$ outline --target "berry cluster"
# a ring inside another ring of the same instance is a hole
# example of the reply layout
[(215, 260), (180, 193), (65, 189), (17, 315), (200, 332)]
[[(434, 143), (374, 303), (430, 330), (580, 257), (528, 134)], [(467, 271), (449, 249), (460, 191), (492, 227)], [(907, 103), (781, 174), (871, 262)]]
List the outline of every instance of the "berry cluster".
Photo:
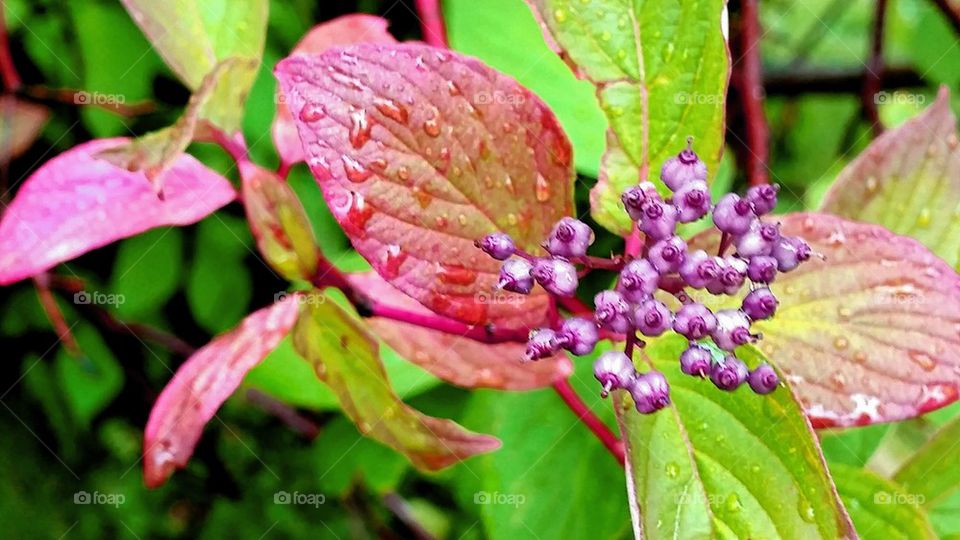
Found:
[[(578, 356), (591, 353), (603, 333), (625, 339), (625, 350), (605, 352), (594, 362), (594, 374), (601, 384), (604, 398), (615, 388), (629, 391), (639, 412), (652, 413), (670, 404), (669, 386), (663, 374), (654, 370), (638, 374), (631, 357), (634, 349), (645, 344), (639, 336), (656, 337), (671, 329), (689, 340), (689, 346), (678, 358), (683, 374), (710, 379), (716, 387), (730, 392), (746, 382), (759, 395), (774, 391), (780, 380), (771, 365), (763, 364), (751, 371), (732, 353), (736, 347), (761, 338), (750, 329), (753, 322), (773, 317), (779, 302), (768, 287), (780, 272), (789, 272), (811, 256), (810, 248), (801, 238), (781, 236), (778, 223), (764, 222), (760, 217), (771, 212), (777, 203), (778, 185), (752, 186), (743, 197), (730, 192), (713, 204), (706, 181), (707, 169), (689, 144), (686, 148), (663, 165), (660, 178), (673, 195), (663, 199), (650, 181), (627, 189), (622, 196), (624, 208), (646, 240), (641, 255), (599, 259), (586, 254), (595, 237), (589, 225), (568, 216), (556, 223), (543, 245), (549, 257), (536, 257), (517, 248), (509, 235), (494, 232), (478, 241), (477, 246), (502, 263), (499, 288), (527, 295), (536, 282), (557, 298), (574, 296), (581, 270), (606, 269), (620, 272), (615, 288), (596, 294), (593, 320), (577, 317), (564, 320), (555, 327), (531, 331), (526, 351), (527, 360), (538, 360), (565, 349)], [(711, 214), (714, 226), (721, 232), (719, 252), (714, 257), (702, 250), (691, 250), (676, 233), (677, 224), (694, 222)], [(685, 289), (702, 289), (714, 295), (736, 295), (749, 279), (749, 289), (739, 309), (712, 310), (688, 297)], [(675, 313), (654, 295), (659, 290), (674, 295), (682, 304)], [(716, 347), (703, 346), (708, 338)], [(733, 246), (734, 254), (724, 255)], [(724, 355), (713, 355), (718, 348)]]

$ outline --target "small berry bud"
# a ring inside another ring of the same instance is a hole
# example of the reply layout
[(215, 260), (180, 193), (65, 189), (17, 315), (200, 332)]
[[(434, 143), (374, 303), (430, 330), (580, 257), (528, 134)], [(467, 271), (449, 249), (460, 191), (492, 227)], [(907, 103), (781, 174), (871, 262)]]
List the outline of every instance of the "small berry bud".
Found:
[(607, 290), (596, 295), (595, 300), (595, 319), (600, 326), (614, 332), (624, 334), (630, 331), (631, 327), (630, 313), (630, 309), (629, 305), (622, 295), (615, 291)]
[(621, 200), (631, 220), (636, 221), (641, 219), (643, 211), (643, 204), (648, 200), (661, 200), (654, 184), (650, 182), (643, 182), (625, 190), (621, 197)]
[(709, 283), (715, 280), (719, 274), (720, 270), (715, 260), (708, 255), (702, 249), (687, 255), (679, 270), (680, 276), (687, 285), (695, 289), (702, 289)]
[(777, 195), (780, 188), (778, 184), (770, 185), (766, 184), (752, 187), (747, 191), (746, 197), (747, 201), (751, 203), (756, 214), (761, 215), (767, 214), (773, 210), (777, 203)]
[(652, 245), (648, 251), (647, 258), (655, 269), (661, 274), (668, 274), (678, 271), (686, 255), (687, 245), (684, 240), (677, 236), (671, 236), (671, 237), (661, 240)]
[(635, 377), (628, 388), (634, 401), (635, 405), (637, 411), (643, 414), (650, 414), (666, 407), (670, 402), (670, 396), (669, 385), (663, 374), (657, 371), (651, 371)]
[(633, 317), (634, 325), (643, 335), (651, 337), (659, 336), (672, 327), (673, 314), (664, 303), (653, 299), (649, 299), (639, 304), (634, 307)]
[(557, 332), (555, 343), (559, 346), (569, 351), (578, 356), (582, 356), (592, 352), (599, 338), (598, 330), (595, 322), (587, 319), (577, 317), (568, 319), (564, 321), (559, 332)]
[(688, 139), (687, 143), (687, 147), (676, 156), (666, 161), (661, 168), (660, 178), (672, 191), (676, 191), (689, 183), (698, 181), (702, 182), (706, 180), (707, 176), (707, 168), (705, 164), (692, 149), (692, 139)]
[(751, 321), (742, 311), (738, 310), (727, 309), (716, 312), (717, 325), (715, 329), (711, 332), (711, 336), (715, 344), (723, 350), (732, 351), (737, 347), (747, 343), (753, 339), (750, 329)]
[(780, 240), (779, 225), (756, 221), (748, 232), (736, 238), (736, 244), (737, 252), (740, 256), (748, 258), (759, 255), (769, 255)]
[(514, 258), (504, 261), (501, 267), (498, 287), (505, 290), (522, 294), (529, 294), (533, 287), (534, 280), (531, 274), (533, 267), (530, 262), (519, 258)]
[(694, 181), (685, 185), (675, 192), (672, 201), (679, 211), (678, 216), (678, 221), (682, 223), (688, 223), (698, 220), (710, 212), (711, 204), (711, 196), (706, 182), (698, 181)]
[(739, 359), (731, 355), (727, 355), (722, 362), (714, 364), (711, 369), (711, 379), (715, 386), (721, 390), (730, 391), (734, 390), (740, 386), (747, 379), (749, 372), (747, 366)]
[(607, 351), (599, 356), (593, 365), (595, 378), (600, 382), (603, 387), (601, 394), (602, 397), (607, 397), (610, 391), (616, 389), (628, 389), (637, 374), (632, 362), (622, 351)]
[(773, 367), (765, 363), (758, 366), (750, 372), (748, 380), (750, 387), (755, 393), (763, 395), (770, 393), (776, 389), (780, 381), (779, 377)]
[(546, 328), (543, 328), (532, 331), (528, 340), (525, 355), (526, 360), (533, 361), (548, 357), (554, 354), (559, 348), (555, 342), (556, 334), (553, 330)]
[(645, 259), (634, 259), (621, 270), (616, 289), (628, 302), (639, 303), (651, 296), (657, 290), (659, 279), (659, 274), (650, 262)]
[(739, 258), (729, 256), (724, 258), (714, 257), (713, 259), (718, 269), (718, 274), (715, 280), (708, 283), (706, 288), (711, 294), (722, 295), (733, 295), (738, 292), (745, 280), (748, 266), (746, 262)]
[(682, 372), (688, 375), (705, 378), (711, 373), (712, 355), (708, 349), (698, 345), (692, 344), (680, 355), (680, 364)]
[(777, 276), (778, 268), (778, 261), (773, 256), (751, 256), (747, 270), (747, 275), (752, 282), (759, 283), (763, 283), (768, 284), (773, 282)]
[(564, 217), (558, 222), (554, 226), (544, 246), (547, 251), (554, 256), (571, 257), (585, 256), (588, 246), (594, 242), (594, 234), (591, 228), (585, 223), (571, 217)]
[(767, 319), (773, 316), (776, 311), (778, 304), (778, 300), (770, 289), (766, 288), (760, 288), (750, 292), (744, 299), (742, 305), (743, 312), (754, 321)]
[(717, 228), (723, 232), (734, 235), (740, 235), (746, 233), (749, 229), (756, 216), (749, 202), (734, 193), (729, 193), (721, 198), (718, 202), (713, 213), (713, 221)]
[(574, 265), (564, 259), (556, 258), (542, 258), (535, 261), (531, 274), (536, 281), (550, 293), (563, 297), (570, 297), (576, 292), (578, 281), (577, 271)]
[(659, 200), (648, 199), (642, 206), (642, 214), (638, 222), (638, 226), (639, 230), (649, 237), (655, 240), (659, 240), (667, 238), (673, 235), (676, 229), (677, 217), (677, 209), (672, 205)]
[(512, 239), (508, 234), (500, 232), (496, 232), (487, 235), (481, 239), (475, 242), (475, 245), (493, 258), (502, 261), (507, 259), (514, 254), (516, 250), (515, 245)]
[(674, 318), (673, 327), (675, 331), (691, 340), (698, 340), (708, 335), (713, 332), (717, 325), (717, 317), (705, 306), (698, 303), (690, 303), (681, 307)]
[(782, 237), (776, 244), (772, 252), (772, 256), (778, 261), (778, 269), (782, 272), (788, 272), (794, 269), (801, 263), (809, 259), (811, 255), (811, 250), (808, 244), (803, 240), (797, 237)]

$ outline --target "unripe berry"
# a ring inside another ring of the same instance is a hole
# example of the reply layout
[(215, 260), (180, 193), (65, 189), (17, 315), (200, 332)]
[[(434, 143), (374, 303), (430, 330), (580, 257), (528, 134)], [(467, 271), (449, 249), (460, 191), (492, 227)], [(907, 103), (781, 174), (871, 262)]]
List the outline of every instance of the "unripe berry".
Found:
[(778, 261), (778, 269), (782, 272), (788, 272), (794, 269), (801, 263), (809, 259), (811, 255), (811, 250), (808, 244), (803, 240), (797, 237), (781, 237), (772, 251), (772, 256)]
[(780, 240), (779, 225), (756, 221), (751, 227), (749, 231), (736, 238), (736, 248), (739, 255), (747, 258), (760, 255), (769, 255)]
[(714, 257), (713, 259), (718, 269), (717, 277), (712, 281), (707, 283), (706, 289), (712, 294), (721, 295), (733, 295), (737, 293), (746, 279), (747, 263), (741, 259), (729, 256), (724, 258)]
[(720, 270), (715, 260), (702, 250), (699, 250), (686, 256), (684, 261), (681, 265), (679, 271), (681, 277), (688, 286), (697, 289), (702, 289), (709, 283), (716, 279), (719, 274)]
[(607, 290), (596, 295), (595, 300), (595, 319), (600, 326), (613, 332), (624, 334), (631, 330), (631, 321), (630, 306), (621, 294), (615, 291)]
[(637, 223), (639, 230), (649, 237), (655, 240), (659, 240), (667, 238), (673, 235), (676, 229), (677, 217), (677, 209), (672, 205), (659, 200), (648, 199), (642, 206), (642, 214)]
[(643, 204), (648, 200), (661, 200), (654, 184), (650, 182), (641, 182), (640, 184), (631, 187), (625, 190), (621, 197), (621, 201), (623, 202), (625, 209), (631, 220), (636, 221), (641, 219), (643, 211)]
[(657, 300), (650, 299), (638, 304), (634, 308), (633, 317), (634, 325), (643, 335), (651, 337), (659, 336), (667, 330), (671, 328), (673, 320), (673, 314), (665, 304)]
[(675, 331), (691, 340), (697, 340), (707, 336), (717, 327), (717, 317), (705, 306), (698, 303), (690, 303), (681, 307), (674, 318), (673, 327)]
[(770, 289), (766, 288), (760, 288), (750, 292), (744, 299), (742, 305), (743, 312), (754, 321), (767, 319), (773, 316), (776, 311), (778, 304), (778, 300)]
[(711, 373), (712, 355), (708, 349), (699, 345), (691, 344), (680, 356), (680, 365), (682, 372), (688, 375), (706, 378)]
[(535, 261), (531, 274), (535, 280), (549, 292), (562, 297), (574, 296), (578, 285), (578, 279), (576, 267), (564, 259), (556, 258), (542, 258)]
[(594, 242), (594, 232), (586, 223), (571, 217), (564, 217), (555, 224), (544, 246), (547, 251), (554, 256), (571, 257), (585, 256), (588, 246)]
[(751, 204), (746, 200), (734, 193), (729, 193), (721, 198), (714, 209), (713, 216), (714, 223), (718, 229), (729, 234), (736, 235), (740, 235), (746, 233), (750, 228), (751, 223), (756, 219), (756, 215), (753, 211)]
[(614, 389), (628, 389), (637, 374), (632, 362), (622, 351), (607, 351), (599, 356), (593, 365), (595, 378), (600, 382), (603, 387), (601, 395), (606, 398), (610, 391)]
[(677, 190), (672, 198), (672, 202), (678, 208), (678, 221), (682, 223), (687, 223), (695, 221), (709, 213), (711, 206), (711, 196), (706, 182), (699, 181), (695, 181), (687, 184)]
[(475, 242), (475, 245), (493, 258), (499, 260), (505, 260), (514, 254), (516, 250), (515, 245), (512, 239), (508, 234), (500, 232), (496, 232), (487, 235), (481, 239)]
[(676, 156), (666, 161), (661, 168), (660, 178), (672, 191), (676, 191), (691, 182), (700, 181), (705, 181), (707, 177), (707, 169), (706, 165), (697, 155), (692, 148), (692, 140), (688, 139), (687, 147)]
[(775, 207), (777, 203), (777, 196), (780, 186), (776, 184), (772, 185), (765, 184), (749, 188), (746, 195), (747, 201), (751, 203), (755, 212), (758, 216), (766, 214), (772, 211)]
[(748, 380), (751, 388), (754, 392), (761, 395), (770, 393), (776, 389), (780, 381), (779, 377), (773, 367), (765, 363), (758, 366), (750, 372)]
[(599, 334), (595, 321), (577, 317), (565, 320), (556, 336), (555, 342), (558, 346), (568, 350), (579, 357), (591, 353), (599, 339)]
[(534, 280), (531, 274), (533, 267), (531, 263), (524, 259), (516, 258), (505, 260), (501, 267), (498, 287), (505, 290), (522, 294), (528, 294), (532, 289), (534, 284)]
[(553, 330), (546, 328), (542, 328), (532, 331), (528, 339), (525, 354), (526, 360), (531, 361), (538, 360), (550, 356), (556, 352), (559, 348), (555, 342), (556, 334)]
[(670, 402), (670, 394), (669, 385), (663, 374), (657, 371), (652, 371), (636, 376), (628, 388), (634, 401), (635, 405), (637, 411), (643, 414), (649, 414), (657, 411), (667, 406)]
[(661, 240), (652, 245), (648, 251), (647, 258), (655, 269), (661, 274), (668, 274), (678, 271), (686, 255), (687, 245), (679, 236), (671, 236), (671, 237)]
[(747, 270), (747, 275), (752, 282), (768, 284), (773, 282), (777, 276), (778, 268), (778, 261), (773, 256), (755, 256), (750, 258)]
[(746, 365), (740, 360), (732, 355), (727, 355), (722, 362), (713, 365), (710, 372), (711, 379), (715, 386), (721, 390), (730, 391), (734, 390), (740, 386), (748, 377), (749, 371)]
[(753, 339), (750, 329), (751, 321), (742, 311), (738, 310), (727, 309), (716, 312), (717, 325), (711, 333), (711, 337), (716, 345), (723, 350), (732, 351), (737, 347), (747, 343)]
[(639, 303), (651, 296), (657, 290), (659, 279), (659, 274), (649, 261), (645, 259), (634, 259), (621, 270), (616, 289), (628, 302)]

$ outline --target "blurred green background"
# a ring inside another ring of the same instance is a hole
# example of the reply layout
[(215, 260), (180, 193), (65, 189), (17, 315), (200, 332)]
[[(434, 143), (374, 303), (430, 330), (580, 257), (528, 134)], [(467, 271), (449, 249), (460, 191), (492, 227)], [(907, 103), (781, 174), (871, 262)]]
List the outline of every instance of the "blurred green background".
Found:
[[(362, 437), (336, 409), (335, 402), (285, 343), (254, 372), (208, 427), (189, 466), (158, 491), (143, 488), (140, 459), (142, 430), (151, 404), (184, 357), (121, 332), (67, 296), (57, 297), (83, 353), (75, 356), (59, 345), (30, 282), (0, 289), (0, 434), (0, 536), (12, 538), (411, 538), (629, 538), (630, 530), (623, 476), (618, 465), (550, 390), (518, 393), (470, 392), (448, 386), (389, 352), (384, 359), (399, 394), (428, 414), (453, 418), (472, 430), (491, 433), (504, 440), (504, 449), (432, 475), (417, 473), (400, 455)], [(764, 67), (770, 82), (766, 104), (772, 139), (771, 178), (784, 186), (779, 212), (813, 207), (839, 170), (872, 140), (857, 94), (869, 45), (872, 2), (767, 0), (762, 5)], [(39, 140), (3, 172), (13, 188), (49, 157), (92, 138), (141, 134), (173, 123), (188, 97), (117, 0), (7, 0), (6, 17), (15, 63), (27, 84), (124, 96), (128, 104), (149, 99), (156, 111), (126, 118), (98, 109), (56, 104)], [(166, 329), (196, 348), (237, 323), (247, 312), (270, 303), (288, 287), (259, 260), (240, 206), (235, 203), (193, 227), (155, 230), (89, 254), (66, 265), (92, 289), (124, 300), (108, 309), (119, 320)], [(545, 44), (523, 0), (448, 0), (444, 3), (452, 45), (518, 78), (554, 107), (576, 146), (579, 207), (584, 210), (602, 149), (604, 124), (589, 86), (576, 80)], [(887, 79), (890, 99), (879, 107), (884, 124), (893, 127), (931, 103), (938, 85), (960, 83), (960, 48), (953, 30), (927, 0), (892, 1), (887, 24), (886, 60), (897, 75)], [(356, 11), (384, 15), (398, 39), (420, 39), (413, 1), (272, 0), (264, 64), (248, 103), (244, 128), (255, 162), (272, 167), (278, 162), (268, 134), (275, 107), (272, 68), (313, 24)], [(307, 169), (300, 165), (290, 179), (307, 208), (326, 256), (353, 269), (363, 266), (331, 218)], [(890, 428), (877, 426), (824, 436), (830, 462), (862, 466)], [(217, 147), (195, 144), (190, 152), (233, 179), (232, 161)], [(933, 513), (936, 528), (943, 534), (960, 531), (956, 497)], [(716, 190), (742, 188), (743, 177), (729, 151)], [(597, 401), (586, 358), (572, 381), (580, 393)], [(741, 139), (735, 105), (730, 106), (731, 148)], [(595, 250), (608, 252), (622, 241), (609, 235), (599, 237)], [(301, 495), (324, 504), (282, 504), (284, 493)], [(954, 406), (920, 422), (939, 422), (955, 413)], [(853, 84), (810, 84), (827, 76)], [(597, 404), (605, 420), (613, 424), (608, 405)]]

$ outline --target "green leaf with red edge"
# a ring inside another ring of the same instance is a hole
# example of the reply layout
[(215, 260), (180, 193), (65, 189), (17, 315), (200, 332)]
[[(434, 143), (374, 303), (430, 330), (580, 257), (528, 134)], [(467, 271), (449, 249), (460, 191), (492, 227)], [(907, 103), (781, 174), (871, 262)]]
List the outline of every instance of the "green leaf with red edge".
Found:
[(321, 301), (306, 302), (292, 334), (297, 352), (313, 364), (317, 376), (327, 384), (337, 396), (344, 412), (364, 434), (403, 453), (419, 468), (429, 470), (441, 469), (473, 455), (498, 449), (500, 444), (496, 438), (467, 431), (453, 421), (426, 416), (400, 401), (392, 389), (379, 356), (379, 347), (376, 341), (359, 322), (328, 298), (320, 295)]
[(327, 202), (356, 248), (386, 280), (437, 313), (472, 324), (493, 323), (506, 327), (530, 327), (544, 321), (548, 300), (540, 288), (528, 297), (490, 305), (477, 298), (494, 290), (500, 265), (475, 248), (473, 241), (497, 229), (511, 234), (519, 246), (533, 252), (559, 218), (572, 214), (573, 173), (570, 144), (546, 104), (516, 82), (469, 57), (420, 45), (359, 45), (314, 56), (293, 56), (279, 63), (276, 72), (298, 127), (310, 167), (320, 184)]
[[(660, 165), (684, 148), (688, 136), (696, 137), (696, 149), (707, 165), (711, 175), (716, 173), (723, 147), (725, 102), (730, 60), (722, 27), (726, 9), (724, 0), (651, 0), (640, 2), (629, 0), (528, 0), (543, 27), (548, 41), (561, 56), (569, 61), (580, 76), (596, 84), (599, 103), (607, 117), (616, 140), (608, 140), (607, 152), (616, 154), (605, 158), (600, 181), (591, 193), (592, 214), (598, 223), (621, 235), (629, 233), (632, 225), (620, 202), (620, 194), (640, 176), (657, 181)], [(626, 158), (632, 167), (610, 167), (610, 162), (620, 163)]]
[[(616, 391), (616, 412), (626, 446), (628, 491), (636, 538), (822, 538), (831, 540), (857, 537), (832, 483), (813, 430), (789, 388), (781, 387), (762, 397), (743, 387), (733, 392), (720, 391), (709, 381), (682, 374), (677, 359), (689, 343), (685, 338), (672, 333), (649, 343), (643, 351), (652, 367), (664, 373), (670, 385), (672, 405), (652, 415), (637, 414), (627, 392)], [(742, 347), (736, 352), (751, 368), (765, 360), (754, 348)]]
[[(764, 336), (758, 347), (784, 372), (816, 427), (863, 425), (911, 418), (956, 401), (960, 382), (960, 276), (916, 240), (897, 235), (880, 226), (854, 222), (828, 214), (796, 213), (780, 216), (782, 234), (800, 236), (826, 259), (813, 258), (790, 273), (781, 274), (771, 287), (781, 304), (772, 320), (754, 322), (754, 329)], [(739, 307), (740, 298), (696, 295), (713, 308)], [(716, 251), (718, 234), (705, 233), (692, 239), (691, 247)]]
[(856, 220), (879, 224), (896, 233), (916, 238), (956, 269), (960, 263), (960, 142), (958, 138), (956, 119), (950, 108), (949, 89), (942, 87), (933, 105), (921, 114), (879, 137), (840, 173), (821, 205), (821, 211)]
[[(563, 354), (533, 362), (522, 362), (526, 345), (522, 343), (484, 344), (471, 339), (396, 321), (374, 317), (367, 319), (367, 324), (376, 335), (405, 358), (447, 382), (466, 388), (494, 388), (512, 390), (524, 390), (548, 386), (569, 376), (573, 370), (570, 360)], [(417, 313), (431, 314), (428, 310), (385, 281), (375, 272), (349, 275), (349, 281), (369, 296), (387, 304)], [(507, 296), (491, 292), (486, 298), (486, 302), (504, 301)]]
[[(292, 50), (290, 54), (319, 54), (333, 47), (364, 43), (392, 43), (397, 42), (387, 30), (388, 21), (380, 17), (362, 14), (349, 14), (316, 26), (309, 31)], [(283, 98), (283, 94), (277, 89), (277, 108), (276, 116), (272, 125), (272, 135), (275, 146), (283, 164), (288, 167), (293, 164), (304, 161), (304, 155), (296, 125)]]

